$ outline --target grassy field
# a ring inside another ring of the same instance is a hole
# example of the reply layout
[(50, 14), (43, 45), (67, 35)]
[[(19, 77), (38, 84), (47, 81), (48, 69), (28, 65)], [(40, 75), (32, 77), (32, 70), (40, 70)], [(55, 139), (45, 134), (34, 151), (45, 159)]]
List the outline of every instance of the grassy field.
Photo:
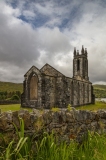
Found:
[(88, 105), (77, 107), (77, 109), (84, 110), (88, 110), (95, 111), (99, 109), (106, 109), (106, 103), (104, 102), (97, 102), (93, 105), (94, 104)]
[[(93, 104), (84, 106), (76, 107), (76, 109), (81, 110), (88, 110), (95, 111), (99, 109), (106, 109), (106, 103), (102, 102), (96, 102), (96, 103), (94, 106)], [(21, 109), (26, 109), (31, 112), (33, 110), (29, 108), (20, 108), (20, 104), (11, 104), (9, 105), (0, 105), (0, 108), (2, 112), (5, 112), (10, 110), (13, 111), (17, 111)], [(58, 108), (52, 108), (53, 111), (57, 111), (60, 109)]]
[[(25, 109), (23, 108), (20, 108), (20, 104), (10, 104), (8, 105), (0, 105), (1, 112), (11, 111), (9, 110), (13, 111), (17, 111), (21, 109)], [(32, 110), (33, 109), (28, 108), (24, 108), (27, 109), (30, 113)]]

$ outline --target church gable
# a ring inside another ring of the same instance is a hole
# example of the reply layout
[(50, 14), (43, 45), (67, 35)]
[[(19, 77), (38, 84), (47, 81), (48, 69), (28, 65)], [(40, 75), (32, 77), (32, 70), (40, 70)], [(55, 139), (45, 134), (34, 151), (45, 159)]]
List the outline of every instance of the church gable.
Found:
[(79, 52), (74, 49), (73, 68), (73, 78), (70, 78), (65, 76), (60, 72), (48, 64), (46, 64), (40, 69), (34, 66), (32, 66), (24, 76), (23, 87), (23, 93), (21, 97), (21, 106), (25, 107), (42, 108), (50, 108), (54, 106), (61, 107), (59, 108), (64, 108), (68, 106), (69, 103), (73, 106), (77, 106), (90, 104), (95, 102), (95, 97), (93, 93), (93, 88), (91, 82), (89, 82), (88, 71), (88, 65), (87, 50), (82, 47), (82, 50), (80, 55)]
[(29, 77), (32, 73), (36, 73), (38, 76), (40, 73), (40, 71), (37, 67), (33, 66), (27, 71), (27, 73), (23, 76), (25, 77)]
[(56, 76), (63, 76), (63, 74), (58, 71), (54, 68), (48, 64), (46, 64), (40, 69), (41, 73), (44, 73), (45, 75)]

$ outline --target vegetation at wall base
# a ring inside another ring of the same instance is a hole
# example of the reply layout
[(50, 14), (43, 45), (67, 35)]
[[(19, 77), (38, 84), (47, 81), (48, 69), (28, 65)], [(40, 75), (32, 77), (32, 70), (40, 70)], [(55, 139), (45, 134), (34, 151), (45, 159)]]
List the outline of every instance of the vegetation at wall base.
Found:
[(36, 136), (31, 137), (29, 136), (25, 136), (24, 131), (24, 123), (22, 119), (20, 119), (20, 132), (14, 124), (15, 130), (16, 128), (16, 133), (18, 137), (17, 141), (14, 140), (14, 139), (7, 145), (4, 138), (2, 134), (0, 134), (0, 137), (2, 140), (0, 147), (0, 160), (46, 160), (106, 160), (106, 136), (105, 134), (99, 135), (98, 133), (94, 132), (88, 132), (87, 137), (86, 135), (81, 144), (72, 139), (70, 139), (70, 143), (68, 144), (65, 142), (58, 142), (58, 138), (55, 137), (53, 133), (49, 135), (49, 134), (44, 132), (43, 137), (43, 138), (38, 140), (37, 141)]
[(77, 107), (76, 108), (76, 109), (81, 110), (85, 110), (96, 111), (100, 109), (106, 109), (106, 102), (102, 101), (97, 101), (95, 104), (85, 105)]
[[(97, 111), (99, 109), (106, 109), (106, 102), (96, 102), (95, 104), (80, 106), (81, 107), (76, 107), (76, 109), (81, 110), (86, 110)], [(20, 108), (21, 104), (11, 104), (7, 105), (8, 104), (4, 105), (0, 105), (0, 108), (1, 112), (11, 111), (9, 110), (13, 111), (17, 111), (21, 109), (27, 109), (30, 113), (32, 110), (32, 108), (21, 108), (21, 106)], [(61, 110), (60, 108), (56, 107), (52, 107), (51, 110), (55, 112)], [(67, 108), (69, 110), (71, 110), (72, 109), (70, 105), (68, 105)]]
[(16, 111), (18, 111), (23, 109), (27, 109), (30, 113), (32, 110), (32, 108), (21, 108), (20, 105), (22, 104), (11, 104), (7, 105), (0, 105), (0, 108), (1, 112), (13, 111), (11, 112)]

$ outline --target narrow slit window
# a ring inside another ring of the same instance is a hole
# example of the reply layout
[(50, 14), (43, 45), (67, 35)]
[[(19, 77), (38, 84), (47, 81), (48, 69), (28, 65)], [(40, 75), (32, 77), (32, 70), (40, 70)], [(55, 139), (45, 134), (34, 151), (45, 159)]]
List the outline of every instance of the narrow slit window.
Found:
[(87, 67), (87, 65), (86, 67), (87, 63), (85, 59), (85, 71)]
[(78, 58), (77, 63), (77, 71), (81, 70), (80, 69), (80, 60)]

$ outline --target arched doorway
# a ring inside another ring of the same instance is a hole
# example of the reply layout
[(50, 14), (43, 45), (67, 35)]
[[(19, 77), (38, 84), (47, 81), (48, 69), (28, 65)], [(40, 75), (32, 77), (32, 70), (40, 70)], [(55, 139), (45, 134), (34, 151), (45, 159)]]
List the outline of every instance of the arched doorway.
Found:
[(33, 74), (30, 80), (30, 100), (37, 100), (38, 98), (38, 77), (35, 75), (37, 74)]

